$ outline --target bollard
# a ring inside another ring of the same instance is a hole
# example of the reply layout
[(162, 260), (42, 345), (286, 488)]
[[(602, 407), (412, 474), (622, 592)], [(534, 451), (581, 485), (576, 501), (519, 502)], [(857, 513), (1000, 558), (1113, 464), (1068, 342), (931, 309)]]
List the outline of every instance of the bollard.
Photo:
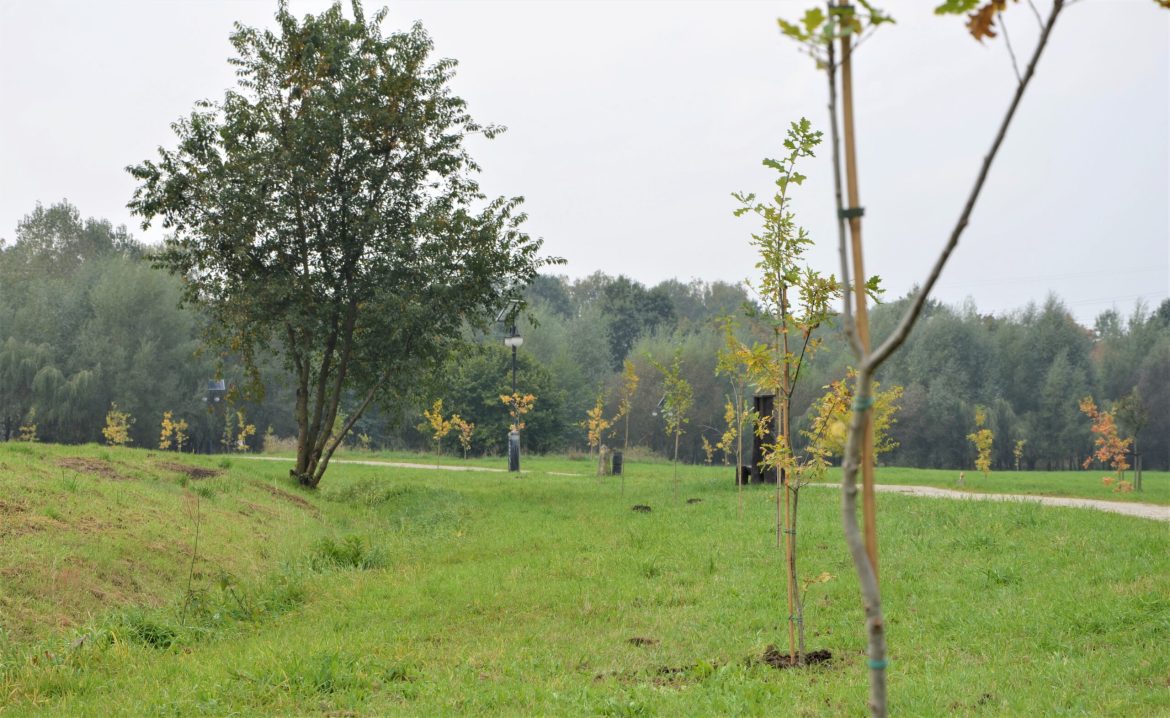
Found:
[(508, 442), (509, 466), (509, 472), (520, 472), (520, 438), (518, 432), (513, 431), (509, 433)]
[(612, 454), (612, 474), (616, 476), (622, 474), (623, 464), (623, 455), (621, 450), (615, 450)]

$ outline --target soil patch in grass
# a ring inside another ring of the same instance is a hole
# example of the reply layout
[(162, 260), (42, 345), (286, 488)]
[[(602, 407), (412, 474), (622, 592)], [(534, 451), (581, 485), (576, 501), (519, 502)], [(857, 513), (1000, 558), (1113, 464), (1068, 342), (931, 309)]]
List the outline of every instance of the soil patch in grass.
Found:
[(635, 636), (626, 641), (631, 645), (639, 647), (657, 645), (659, 641), (653, 638)]
[(642, 513), (648, 513), (652, 511), (651, 507), (647, 505), (642, 504), (638, 504), (631, 507), (631, 511)]
[(700, 498), (688, 498), (686, 502), (689, 505), (697, 504), (702, 502), (704, 500)]
[(108, 479), (118, 481), (127, 481), (133, 479), (118, 472), (109, 461), (83, 457), (67, 457), (60, 459), (56, 462), (57, 466), (81, 473), (93, 474)]
[(260, 487), (272, 495), (278, 497), (305, 509), (315, 514), (319, 513), (318, 508), (305, 499), (289, 492), (267, 483), (257, 481), (253, 482), (256, 486)]
[(184, 474), (192, 480), (197, 480), (216, 477), (223, 474), (223, 470), (186, 465), (175, 462), (159, 462), (158, 467), (168, 471)]
[(764, 663), (776, 669), (785, 669), (797, 667), (814, 665), (831, 662), (832, 656), (831, 652), (827, 650), (818, 650), (805, 653), (803, 663), (793, 663), (789, 654), (779, 651), (775, 645), (769, 645), (759, 660)]

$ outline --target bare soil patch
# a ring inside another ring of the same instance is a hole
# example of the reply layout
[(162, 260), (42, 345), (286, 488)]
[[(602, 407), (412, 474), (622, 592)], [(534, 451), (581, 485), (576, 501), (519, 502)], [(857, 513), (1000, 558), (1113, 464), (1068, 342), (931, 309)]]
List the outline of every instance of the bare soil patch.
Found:
[(648, 513), (652, 511), (651, 507), (647, 505), (642, 504), (638, 504), (631, 507), (631, 511), (642, 513)]
[(704, 500), (700, 498), (688, 498), (686, 502), (689, 505), (697, 504), (702, 502)]
[(183, 474), (192, 479), (197, 480), (216, 477), (225, 473), (220, 469), (215, 469), (186, 465), (175, 462), (161, 462), (156, 465), (165, 470)]
[(779, 670), (797, 667), (808, 666), (831, 662), (832, 656), (831, 652), (827, 650), (819, 650), (808, 652), (804, 655), (804, 663), (793, 663), (789, 654), (781, 652), (775, 645), (768, 645), (759, 661)]
[(106, 479), (118, 481), (128, 481), (133, 479), (118, 472), (110, 462), (99, 459), (80, 457), (69, 457), (60, 459), (56, 463), (57, 467), (66, 468), (81, 473), (97, 475)]
[(294, 504), (315, 514), (319, 513), (318, 508), (305, 499), (288, 492), (273, 485), (257, 481), (252, 483), (266, 491), (270, 494)]
[(22, 503), (18, 503), (7, 501), (0, 499), (0, 516), (14, 515), (14, 514), (26, 512), (28, 510), (28, 506)]
[(660, 642), (656, 639), (652, 638), (635, 636), (626, 641), (631, 645), (639, 647), (656, 645)]

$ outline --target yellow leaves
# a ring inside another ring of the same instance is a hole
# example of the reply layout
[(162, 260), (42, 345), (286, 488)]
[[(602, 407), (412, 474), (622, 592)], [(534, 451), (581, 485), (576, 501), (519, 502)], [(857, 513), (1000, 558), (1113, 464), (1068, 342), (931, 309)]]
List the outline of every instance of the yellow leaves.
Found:
[(162, 450), (168, 450), (173, 447), (181, 453), (188, 438), (186, 432), (189, 423), (184, 419), (174, 420), (172, 411), (166, 411), (162, 417), (160, 436), (158, 448)]
[(241, 452), (245, 452), (249, 450), (248, 439), (256, 434), (256, 425), (247, 423), (243, 409), (236, 412), (238, 431), (235, 440), (235, 449)]
[(706, 436), (701, 436), (702, 446), (705, 456), (705, 462), (709, 467), (712, 463), (714, 454), (716, 447), (709, 442)]
[(129, 434), (129, 430), (135, 421), (128, 412), (119, 411), (116, 402), (113, 402), (106, 416), (106, 423), (101, 432), (110, 446), (124, 446), (133, 442)]
[(623, 381), (619, 400), (618, 413), (613, 420), (616, 421), (624, 416), (628, 416), (631, 408), (632, 400), (637, 390), (640, 379), (636, 373), (634, 363), (628, 359), (624, 361), (623, 370)]
[[(848, 427), (852, 414), (854, 369), (849, 369), (845, 378), (825, 386), (826, 393), (813, 404), (816, 413), (809, 430), (801, 433), (810, 441), (810, 453), (821, 453), (825, 457), (840, 456), (843, 452), (848, 433)], [(902, 386), (894, 386), (882, 392), (880, 383), (875, 382), (872, 389), (873, 399), (871, 418), (873, 425), (875, 456), (897, 449), (898, 443), (889, 436), (889, 429), (896, 421), (895, 416), (903, 391)]]
[(518, 432), (524, 428), (525, 424), (522, 420), (523, 415), (529, 412), (532, 408), (536, 400), (535, 396), (531, 394), (521, 394), (517, 392), (511, 395), (501, 394), (500, 399), (503, 404), (508, 407), (512, 422), (510, 426), (511, 431)]
[(604, 433), (611, 426), (613, 422), (603, 417), (604, 407), (604, 395), (599, 395), (596, 400), (594, 407), (587, 411), (587, 418), (583, 425), (587, 430), (587, 434), (588, 444), (590, 448), (599, 446)]
[(443, 408), (443, 403), (442, 399), (436, 399), (433, 404), (431, 410), (423, 410), (423, 415), (433, 432), (432, 436), (436, 443), (440, 442), (455, 426), (450, 419), (444, 419), (442, 414)]
[(822, 572), (816, 576), (803, 579), (802, 586), (805, 591), (812, 585), (827, 583), (835, 578), (835, 576), (828, 572)]
[(470, 451), (474, 430), (476, 425), (472, 422), (465, 420), (458, 414), (453, 414), (450, 419), (451, 426), (459, 432), (458, 439), (466, 458), (467, 452)]

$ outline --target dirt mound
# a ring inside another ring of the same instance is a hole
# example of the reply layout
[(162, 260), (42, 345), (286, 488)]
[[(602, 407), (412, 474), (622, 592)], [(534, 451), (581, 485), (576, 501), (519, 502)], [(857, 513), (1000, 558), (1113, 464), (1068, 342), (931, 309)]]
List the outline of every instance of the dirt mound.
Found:
[(652, 511), (651, 507), (647, 505), (642, 504), (638, 504), (631, 507), (631, 511), (642, 513), (648, 513)]
[(157, 464), (159, 468), (169, 471), (183, 474), (192, 479), (197, 480), (219, 476), (224, 473), (222, 470), (186, 465), (175, 462), (161, 462)]
[(305, 499), (289, 492), (267, 483), (257, 481), (252, 483), (263, 489), (272, 495), (281, 498), (305, 509), (315, 514), (319, 513), (318, 508)]
[(827, 650), (818, 650), (809, 652), (804, 655), (804, 662), (794, 664), (791, 660), (789, 654), (780, 652), (775, 645), (769, 645), (760, 658), (761, 662), (777, 669), (783, 669), (820, 664), (830, 662), (832, 658), (831, 652)]
[(81, 473), (94, 474), (110, 480), (121, 481), (131, 480), (132, 478), (119, 473), (109, 461), (99, 459), (80, 457), (69, 457), (60, 459), (56, 463), (57, 467), (66, 468)]

